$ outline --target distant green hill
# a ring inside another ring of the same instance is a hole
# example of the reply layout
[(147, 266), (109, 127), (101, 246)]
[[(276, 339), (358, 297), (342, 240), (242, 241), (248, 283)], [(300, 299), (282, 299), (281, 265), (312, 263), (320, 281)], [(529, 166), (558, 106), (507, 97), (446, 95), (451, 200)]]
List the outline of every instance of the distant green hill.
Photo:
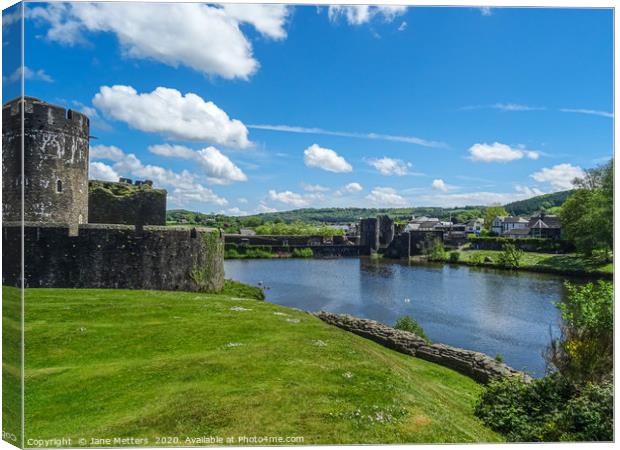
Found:
[(458, 208), (426, 207), (402, 208), (310, 208), (279, 212), (269, 213), (265, 213), (254, 216), (260, 218), (266, 222), (272, 222), (278, 220), (288, 223), (298, 221), (313, 223), (342, 223), (355, 222), (362, 218), (368, 218), (383, 214), (387, 214), (393, 219), (399, 221), (405, 221), (410, 219), (412, 215), (419, 216), (437, 217), (443, 220), (449, 220), (452, 216), (461, 220), (468, 220), (475, 217), (479, 217), (484, 208), (477, 206), (467, 206)]
[(541, 195), (524, 200), (513, 202), (505, 205), (505, 209), (512, 215), (528, 215), (533, 214), (543, 209), (548, 210), (555, 207), (561, 206), (564, 202), (575, 190), (567, 190), (569, 191), (564, 191)]
[[(287, 223), (300, 222), (312, 224), (328, 224), (357, 222), (362, 218), (376, 217), (381, 214), (386, 214), (396, 221), (408, 221), (413, 215), (418, 216), (436, 217), (442, 220), (455, 220), (462, 223), (471, 219), (484, 216), (485, 206), (467, 206), (454, 208), (434, 207), (391, 208), (307, 208), (288, 211), (265, 213), (250, 216), (238, 217), (227, 216), (219, 214), (208, 214), (183, 210), (168, 210), (167, 215), (167, 222), (171, 224), (178, 223), (184, 223), (213, 226), (221, 228), (230, 233), (237, 233), (240, 228), (252, 228), (267, 222), (282, 222)], [(527, 215), (536, 213), (542, 208), (548, 210), (554, 207), (560, 206), (573, 191), (564, 191), (535, 197), (505, 205), (505, 210), (514, 215)]]

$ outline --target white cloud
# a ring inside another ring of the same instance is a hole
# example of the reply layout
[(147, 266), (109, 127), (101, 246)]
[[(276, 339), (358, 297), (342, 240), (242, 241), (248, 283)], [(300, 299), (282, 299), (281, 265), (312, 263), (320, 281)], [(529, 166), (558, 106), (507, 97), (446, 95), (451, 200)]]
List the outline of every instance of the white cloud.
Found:
[(492, 108), (497, 109), (504, 111), (533, 111), (544, 110), (545, 108), (543, 107), (523, 105), (524, 104), (508, 103), (497, 103), (493, 105), (492, 104)]
[(228, 203), (226, 199), (219, 196), (209, 189), (199, 184), (196, 184), (190, 188), (182, 187), (174, 188), (172, 194), (169, 194), (169, 199), (171, 203), (180, 206), (186, 205), (189, 203), (200, 203), (213, 204), (223, 206)]
[(386, 176), (404, 176), (410, 174), (409, 170), (412, 166), (412, 164), (401, 160), (386, 157), (378, 159), (371, 159), (366, 162), (376, 169), (381, 175)]
[(388, 187), (375, 187), (365, 198), (374, 205), (380, 207), (400, 206), (404, 206), (407, 204), (407, 200), (398, 194), (395, 189)]
[(402, 32), (406, 30), (408, 25), (406, 21), (403, 21), (398, 28), (398, 31), (401, 32)]
[(322, 135), (346, 137), (373, 140), (383, 140), (391, 142), (399, 142), (418, 145), (431, 148), (447, 148), (447, 144), (440, 142), (427, 140), (413, 136), (404, 136), (381, 134), (372, 132), (368, 133), (347, 132), (326, 130), (321, 128), (314, 128), (284, 125), (252, 124), (254, 125), (247, 125), (247, 128), (283, 132)]
[(359, 192), (363, 190), (363, 188), (361, 184), (356, 182), (352, 182), (344, 186), (342, 190), (348, 193), (354, 193)]
[(352, 167), (343, 157), (338, 155), (333, 149), (323, 148), (316, 144), (313, 144), (304, 151), (304, 161), (307, 167), (316, 167), (326, 171), (338, 173), (347, 172), (352, 172)]
[(302, 183), (302, 187), (305, 191), (310, 192), (320, 193), (321, 192), (328, 192), (330, 189), (327, 187), (316, 184), (310, 184)]
[(492, 162), (508, 162), (521, 159), (525, 157), (531, 159), (535, 160), (539, 158), (541, 152), (527, 150), (519, 147), (515, 148), (511, 147), (508, 145), (496, 142), (492, 144), (482, 143), (478, 143), (469, 148), (470, 158), (471, 160), (489, 163)]
[(115, 146), (98, 145), (94, 146), (91, 146), (89, 151), (91, 159), (103, 159), (118, 162), (125, 158), (125, 153), (119, 148)]
[(2, 26), (3, 30), (4, 30), (11, 25), (21, 20), (22, 9), (19, 6), (12, 9), (14, 11), (8, 12), (10, 8), (6, 8), (2, 13)]
[(225, 210), (220, 211), (221, 214), (232, 216), (245, 216), (249, 215), (249, 213), (237, 207), (233, 207)]
[(562, 112), (573, 113), (585, 114), (590, 115), (595, 115), (609, 118), (613, 118), (614, 117), (614, 113), (604, 111), (588, 109), (580, 109), (564, 108), (559, 110)]
[(538, 106), (532, 106), (523, 104), (513, 103), (494, 103), (496, 104), (484, 105), (474, 105), (466, 106), (459, 109), (464, 110), (494, 109), (510, 112), (535, 111), (539, 111), (546, 110), (546, 107)]
[(527, 199), (545, 193), (539, 189), (516, 185), (514, 191), (508, 192), (495, 192), (481, 191), (457, 193), (448, 193), (442, 192), (431, 194), (423, 194), (415, 197), (416, 205), (423, 206), (455, 207), (474, 206), (484, 206), (502, 204), (506, 204), (514, 201)]
[(541, 170), (530, 175), (535, 181), (540, 182), (547, 183), (551, 185), (554, 190), (566, 190), (574, 188), (572, 183), (575, 178), (582, 178), (585, 174), (583, 170), (578, 166), (574, 166), (568, 163), (564, 163), (548, 168), (544, 168)]
[(207, 142), (228, 147), (247, 148), (252, 144), (247, 138), (248, 130), (240, 120), (232, 119), (221, 109), (211, 101), (205, 101), (198, 95), (191, 93), (183, 95), (176, 89), (160, 87), (149, 93), (139, 93), (131, 86), (116, 85), (111, 87), (102, 86), (92, 101), (94, 105), (111, 118), (125, 122), (131, 127), (142, 131), (162, 133), (178, 139)]
[(242, 23), (247, 23), (253, 25), (256, 30), (265, 36), (270, 38), (279, 40), (288, 37), (284, 27), (286, 20), (289, 15), (290, 11), (288, 6), (279, 4), (222, 4), (221, 6), (227, 14), (229, 16)]
[(89, 178), (94, 180), (113, 181), (119, 181), (119, 174), (110, 166), (104, 163), (96, 161), (98, 162), (91, 162), (89, 165)]
[[(54, 82), (53, 78), (49, 75), (42, 69), (33, 70), (24, 65), (24, 70), (23, 72), (25, 80), (37, 81), (41, 81), (50, 83)], [(20, 81), (22, 76), (22, 71), (20, 66), (8, 76), (3, 76), (3, 83), (14, 83)]]
[(308, 199), (301, 195), (297, 193), (292, 192), (288, 190), (286, 191), (278, 192), (274, 190), (269, 190), (268, 195), (270, 200), (279, 202), (297, 207), (307, 206), (309, 203)]
[(45, 7), (29, 8), (29, 17), (49, 25), (46, 34), (46, 39), (66, 45), (87, 43), (86, 32), (110, 32), (117, 37), (124, 56), (131, 58), (155, 60), (173, 67), (184, 65), (205, 74), (220, 76), (227, 79), (247, 79), (258, 70), (259, 64), (253, 55), (251, 43), (240, 29), (240, 23), (248, 23), (265, 36), (275, 39), (283, 39), (286, 35), (284, 25), (289, 13), (288, 7), (277, 5), (228, 5), (224, 7), (193, 3), (79, 3), (51, 4)]
[(266, 205), (263, 203), (259, 203), (258, 207), (256, 208), (256, 212), (259, 213), (271, 213), (276, 212), (279, 210), (276, 208), (270, 207)]
[[(167, 189), (170, 202), (174, 205), (181, 206), (191, 203), (208, 203), (223, 206), (228, 203), (226, 199), (217, 195), (213, 191), (199, 183), (196, 176), (187, 170), (183, 170), (179, 173), (162, 167), (143, 163), (133, 154), (126, 154), (120, 147), (99, 145), (90, 148), (91, 169), (94, 164), (94, 173), (91, 174), (91, 178), (104, 174), (110, 177), (114, 174), (116, 179), (120, 176), (153, 180), (154, 184)], [(114, 162), (112, 166), (101, 163), (93, 162), (96, 158)]]
[(447, 192), (448, 190), (448, 188), (445, 182), (441, 179), (434, 179), (432, 183), (432, 188), (443, 192)]
[(246, 204), (248, 203), (248, 199), (244, 197), (240, 197), (236, 200), (241, 204)]
[(545, 192), (535, 187), (531, 187), (519, 185), (515, 185), (515, 190), (519, 193), (521, 193), (527, 197), (532, 197), (536, 196), (543, 195)]
[(486, 6), (479, 8), (482, 15), (485, 16), (491, 16), (492, 14), (492, 7)]
[(209, 183), (216, 184), (228, 184), (232, 182), (246, 181), (247, 177), (240, 168), (233, 163), (229, 158), (214, 147), (210, 146), (199, 150), (194, 150), (180, 145), (161, 144), (149, 146), (149, 151), (154, 154), (161, 156), (184, 159), (194, 161), (202, 170), (206, 176)]
[(392, 22), (395, 18), (404, 14), (408, 10), (406, 6), (383, 5), (379, 6), (357, 5), (345, 6), (331, 5), (328, 9), (328, 16), (331, 22), (337, 21), (340, 17), (344, 17), (349, 25), (361, 25), (369, 22), (376, 17), (380, 17), (384, 22)]

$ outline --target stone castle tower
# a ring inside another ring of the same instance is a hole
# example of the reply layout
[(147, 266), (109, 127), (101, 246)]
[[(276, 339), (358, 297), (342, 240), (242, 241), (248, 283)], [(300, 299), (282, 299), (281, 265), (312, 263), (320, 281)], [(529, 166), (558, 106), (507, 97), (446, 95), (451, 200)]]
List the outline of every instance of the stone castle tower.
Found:
[[(24, 220), (28, 222), (69, 224), (73, 226), (88, 222), (89, 118), (83, 114), (30, 97), (15, 99), (5, 104), (2, 113), (3, 128), (2, 141), (3, 197), (3, 220), (9, 222), (21, 221), (21, 206), (22, 182), (24, 187)], [(23, 169), (22, 173), (22, 107), (23, 109), (23, 134), (24, 140)]]

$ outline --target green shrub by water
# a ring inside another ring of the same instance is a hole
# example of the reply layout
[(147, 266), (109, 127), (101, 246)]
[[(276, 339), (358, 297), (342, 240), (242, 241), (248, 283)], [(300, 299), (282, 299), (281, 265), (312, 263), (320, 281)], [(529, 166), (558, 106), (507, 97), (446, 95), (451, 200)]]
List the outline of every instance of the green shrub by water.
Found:
[(415, 334), (426, 341), (428, 343), (432, 343), (428, 337), (425, 333), (422, 327), (409, 315), (405, 315), (397, 320), (394, 326), (395, 329), (397, 329), (410, 332)]
[(310, 258), (314, 256), (313, 250), (310, 248), (294, 248), (292, 252), (292, 257), (305, 258)]
[(546, 355), (551, 374), (528, 384), (519, 379), (503, 380), (490, 383), (476, 405), (476, 415), (494, 430), (504, 434), (510, 441), (609, 441), (613, 439), (613, 287), (610, 282), (600, 281), (596, 284), (574, 285), (567, 283), (568, 296), (563, 303), (558, 304), (563, 320), (560, 338), (553, 340)]
[(460, 252), (456, 251), (452, 251), (454, 252), (450, 252), (449, 257), (449, 262), (454, 263), (458, 262), (460, 258)]
[(510, 243), (505, 243), (502, 251), (499, 256), (499, 264), (506, 268), (514, 269), (518, 269), (521, 263), (523, 256), (523, 251), (517, 248), (514, 244)]
[(559, 373), (532, 381), (530, 385), (517, 378), (491, 382), (486, 388), (475, 408), (475, 414), (494, 430), (504, 434), (509, 441), (519, 442), (564, 441), (609, 441), (613, 439), (613, 385), (610, 381), (597, 385), (589, 384), (578, 390)]
[(445, 261), (447, 257), (445, 249), (443, 243), (440, 239), (435, 239), (432, 245), (427, 253), (427, 257), (429, 261), (434, 261), (438, 262), (441, 261)]

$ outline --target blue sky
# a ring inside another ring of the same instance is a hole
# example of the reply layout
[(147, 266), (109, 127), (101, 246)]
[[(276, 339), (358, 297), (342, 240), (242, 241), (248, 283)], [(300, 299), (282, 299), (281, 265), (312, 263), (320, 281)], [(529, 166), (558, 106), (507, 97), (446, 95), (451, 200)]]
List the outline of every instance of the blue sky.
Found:
[[(25, 93), (88, 113), (91, 124), (91, 178), (149, 178), (169, 191), (169, 207), (233, 214), (327, 206), (446, 206), (502, 203), (568, 188), (573, 177), (613, 154), (613, 82), (612, 11), (608, 9), (553, 9), (354, 7), (330, 7), (266, 5), (220, 7), (212, 4), (30, 4), (26, 4), (25, 41)], [(15, 77), (5, 60), (3, 82), (6, 96)], [(6, 27), (5, 39), (18, 22)]]

